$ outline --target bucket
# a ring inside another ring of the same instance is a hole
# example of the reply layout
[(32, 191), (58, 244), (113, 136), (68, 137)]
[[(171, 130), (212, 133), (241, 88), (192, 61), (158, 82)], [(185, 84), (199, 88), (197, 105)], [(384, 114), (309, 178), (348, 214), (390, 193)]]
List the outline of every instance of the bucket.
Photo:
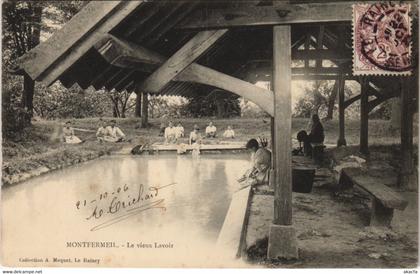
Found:
[(302, 167), (294, 167), (292, 170), (292, 190), (293, 192), (304, 193), (310, 193), (312, 190), (313, 182), (315, 173), (315, 169), (314, 168)]

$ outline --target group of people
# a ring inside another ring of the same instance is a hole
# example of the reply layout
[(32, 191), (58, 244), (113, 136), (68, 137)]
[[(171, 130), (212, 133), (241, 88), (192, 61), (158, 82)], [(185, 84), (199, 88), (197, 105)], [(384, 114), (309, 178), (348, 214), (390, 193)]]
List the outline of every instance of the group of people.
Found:
[[(252, 139), (247, 142), (246, 147), (251, 153), (251, 167), (238, 181), (243, 188), (249, 185), (266, 184), (269, 182), (269, 175), (271, 167), (271, 152), (266, 148), (268, 141), (261, 138), (259, 143), (256, 139)], [(324, 129), (319, 117), (317, 114), (313, 114), (309, 126), (309, 133), (304, 130), (300, 131), (297, 136), (299, 141), (305, 143), (303, 148), (306, 155), (311, 154), (312, 147), (311, 144), (318, 143), (323, 143), (325, 138)]]
[[(176, 143), (181, 138), (185, 137), (185, 132), (184, 128), (181, 123), (178, 123), (176, 127), (172, 122), (169, 122), (167, 128), (163, 122), (161, 125), (160, 136), (164, 136), (166, 144), (172, 144)], [(198, 125), (194, 125), (193, 130), (189, 136), (189, 144), (191, 145), (197, 142), (198, 144), (204, 138), (217, 138), (217, 129), (211, 121), (205, 129), (205, 137), (201, 136), (200, 129)], [(231, 126), (228, 126), (226, 130), (224, 131), (223, 136), (225, 138), (235, 138), (235, 133)]]
[[(251, 153), (251, 167), (238, 181), (243, 188), (249, 185), (263, 184), (268, 183), (271, 166), (271, 153), (267, 148), (268, 140), (260, 138), (259, 142), (255, 139), (251, 139), (247, 142), (246, 147)], [(323, 143), (325, 137), (323, 127), (317, 114), (313, 114), (311, 119), (310, 130), (309, 134), (303, 130), (298, 133), (298, 141), (304, 143), (305, 155), (311, 148), (311, 143)], [(96, 133), (96, 137), (99, 142), (121, 142), (126, 140), (126, 137), (122, 130), (116, 126), (116, 121), (112, 120), (108, 123), (102, 119), (102, 124), (98, 129)], [(165, 138), (165, 143), (176, 143), (177, 140), (184, 137), (184, 128), (180, 122), (176, 127), (170, 121), (167, 127), (161, 126), (161, 132)], [(200, 155), (200, 145), (203, 138), (201, 135), (199, 125), (194, 125), (193, 130), (189, 136), (189, 143), (192, 147), (192, 156)], [(71, 126), (71, 122), (67, 121), (62, 131), (63, 141), (66, 143), (75, 144), (84, 142), (74, 134), (74, 130)], [(217, 138), (217, 129), (211, 121), (205, 129), (205, 138)], [(222, 136), (226, 138), (234, 138), (235, 134), (232, 128), (229, 125)], [(179, 144), (178, 153), (186, 152), (185, 144)]]
[(166, 128), (165, 126), (162, 122), (161, 127), (161, 134), (159, 135), (163, 135), (166, 143), (174, 143), (180, 138), (184, 137), (184, 128), (181, 123), (177, 123), (179, 124), (176, 126), (174, 126), (172, 122), (169, 122), (168, 126)]
[[(116, 126), (116, 120), (112, 120), (108, 122), (101, 119), (101, 125), (98, 129), (96, 133), (96, 137), (99, 142), (109, 142), (114, 143), (126, 141), (126, 136), (120, 128)], [(86, 140), (82, 140), (76, 136), (74, 132), (74, 128), (71, 126), (71, 122), (67, 121), (64, 126), (62, 130), (62, 139), (64, 143), (71, 144), (79, 144), (84, 142)]]

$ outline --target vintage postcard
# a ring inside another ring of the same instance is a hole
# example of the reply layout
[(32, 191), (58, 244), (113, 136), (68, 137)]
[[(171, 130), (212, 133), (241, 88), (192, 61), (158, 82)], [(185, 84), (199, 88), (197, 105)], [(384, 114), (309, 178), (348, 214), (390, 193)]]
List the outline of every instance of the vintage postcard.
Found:
[(2, 125), (1, 236), (1, 266), (15, 268), (31, 267), (206, 268), (391, 268), (417, 269), (418, 260), (418, 1), (357, 1), (184, 0), (133, 1), (2, 1)]

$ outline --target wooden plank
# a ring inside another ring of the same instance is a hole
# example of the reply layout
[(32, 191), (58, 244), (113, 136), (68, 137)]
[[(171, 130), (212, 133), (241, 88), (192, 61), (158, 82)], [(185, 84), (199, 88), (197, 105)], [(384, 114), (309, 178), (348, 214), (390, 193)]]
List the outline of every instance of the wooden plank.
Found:
[(376, 178), (368, 175), (368, 173), (361, 172), (360, 169), (352, 168), (343, 168), (341, 172), (351, 180), (351, 182), (381, 201), (382, 205), (388, 208), (392, 208), (402, 210), (404, 210), (408, 204), (406, 200), (401, 197), (402, 196), (390, 188), (384, 185), (380, 182), (380, 178)]
[(360, 113), (360, 135), (359, 150), (362, 154), (367, 155), (369, 154), (368, 143), (368, 116), (369, 112), (368, 105), (368, 100), (369, 96), (368, 91), (368, 80), (364, 77), (360, 80), (361, 86), (361, 92)]
[(351, 50), (347, 50), (339, 52), (339, 51), (328, 49), (316, 49), (314, 50), (293, 50), (292, 53), (292, 59), (295, 60), (329, 60), (346, 61), (351, 60), (352, 56), (352, 54)]
[[(293, 75), (292, 73), (292, 80), (334, 80), (338, 80), (340, 77), (340, 75), (331, 75), (327, 74), (321, 75)], [(350, 75), (349, 75), (342, 76), (346, 79), (344, 80), (356, 80), (357, 78), (357, 77)], [(293, 74), (293, 70), (292, 68), (292, 72)]]
[(294, 67), (296, 68), (292, 68), (292, 72), (294, 75), (299, 74), (318, 74), (316, 75), (325, 74), (333, 74), (337, 75), (341, 72), (340, 68), (336, 67), (323, 67), (319, 68), (313, 67)]
[(275, 26), (273, 29), (273, 60), (274, 110), (275, 127), (274, 132), (276, 143), (274, 155), (276, 164), (275, 168), (274, 207), (274, 218), (273, 223), (279, 225), (292, 225), (292, 191), (291, 164), (292, 166), (291, 151), (292, 147), (291, 140), (291, 51), (291, 26)]
[[(330, 2), (328, 3), (315, 3), (293, 4), (282, 4), (274, 8), (271, 6), (263, 6), (217, 9), (203, 9), (195, 12), (186, 20), (182, 22), (176, 27), (182, 29), (204, 29), (225, 28), (245, 26), (275, 25), (284, 24), (308, 23), (337, 22), (350, 22), (352, 19), (352, 5), (356, 2)], [(370, 1), (367, 3), (375, 3)]]
[(153, 66), (149, 66), (151, 70), (155, 70), (156, 66), (161, 64), (165, 61), (164, 57), (136, 44), (126, 40), (122, 39), (110, 34), (105, 34), (93, 47), (112, 65), (124, 68), (138, 68), (148, 64)]
[(273, 95), (271, 91), (261, 88), (250, 83), (200, 65), (193, 63), (174, 79), (177, 81), (188, 81), (213, 86), (228, 91), (232, 92), (253, 102), (259, 106), (270, 115), (273, 116), (274, 112), (273, 101)]
[[(46, 44), (43, 49), (40, 49), (43, 53), (49, 55), (50, 48), (52, 47), (53, 57), (48, 57), (48, 64), (42, 61), (40, 61), (41, 57), (31, 58), (33, 60), (25, 65), (30, 66), (36, 66), (38, 68), (34, 76), (37, 80), (42, 81), (45, 85), (49, 85), (55, 81), (59, 76), (83, 55), (106, 34), (116, 26), (144, 2), (141, 1), (118, 1), (117, 11), (108, 13), (106, 19), (102, 18), (95, 25), (88, 29), (84, 27), (79, 26), (77, 33), (81, 35), (76, 41), (70, 40), (72, 41), (66, 43), (65, 46), (59, 46), (63, 44), (56, 41), (56, 39), (42, 44)], [(58, 31), (60, 37), (63, 36), (67, 36), (69, 31), (63, 29)], [(100, 1), (93, 1), (91, 3), (106, 3), (109, 1), (98, 2)], [(68, 28), (74, 28), (73, 24), (67, 23)], [(88, 13), (83, 15), (89, 17), (90, 17), (90, 13)], [(41, 66), (36, 63), (42, 62)], [(29, 51), (29, 55), (35, 54), (30, 52)]]
[(175, 76), (179, 74), (188, 66), (198, 58), (226, 33), (227, 29), (212, 31), (203, 31), (198, 33), (162, 65), (155, 71), (141, 84), (140, 89), (145, 92), (156, 93), (172, 80)]

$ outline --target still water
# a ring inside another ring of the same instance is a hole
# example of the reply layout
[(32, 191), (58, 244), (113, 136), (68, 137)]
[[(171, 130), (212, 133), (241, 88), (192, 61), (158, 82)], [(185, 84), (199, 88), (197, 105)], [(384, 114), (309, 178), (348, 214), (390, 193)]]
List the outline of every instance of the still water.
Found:
[[(232, 194), (238, 187), (237, 180), (249, 166), (249, 156), (245, 154), (219, 154), (217, 155), (202, 155), (196, 159), (189, 155), (183, 156), (167, 155), (129, 156), (115, 156), (107, 157), (41, 176), (24, 183), (3, 189), (2, 194), (2, 233), (3, 263), (7, 265), (33, 266), (42, 265), (69, 266), (98, 266), (98, 259), (101, 266), (214, 266), (225, 265), (217, 256), (214, 245), (230, 204)], [(95, 242), (89, 244), (82, 242)]]

